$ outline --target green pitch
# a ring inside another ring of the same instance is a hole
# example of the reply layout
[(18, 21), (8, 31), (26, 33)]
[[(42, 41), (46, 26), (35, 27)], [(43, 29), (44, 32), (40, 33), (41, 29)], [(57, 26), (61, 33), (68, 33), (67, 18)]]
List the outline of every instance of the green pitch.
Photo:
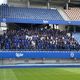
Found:
[(26, 69), (0, 69), (0, 80), (80, 80), (80, 68), (28, 68)]

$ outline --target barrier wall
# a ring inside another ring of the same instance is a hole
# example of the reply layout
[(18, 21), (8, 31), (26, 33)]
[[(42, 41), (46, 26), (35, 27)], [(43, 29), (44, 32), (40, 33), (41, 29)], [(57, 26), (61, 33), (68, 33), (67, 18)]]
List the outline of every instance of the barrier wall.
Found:
[(20, 64), (22, 65), (0, 65), (0, 68), (80, 68), (80, 64), (25, 64), (27, 65), (23, 64), (24, 65)]
[(72, 58), (80, 58), (80, 52), (78, 51), (79, 52), (75, 51), (0, 51), (0, 58), (61, 58), (65, 59)]
[(52, 20), (54, 21), (49, 20), (45, 21), (43, 20), (39, 20), (35, 19), (37, 20), (27, 19), (23, 19), (19, 18), (21, 19), (15, 18), (0, 18), (0, 22), (13, 23), (26, 23), (39, 24), (58, 24), (71, 25), (80, 25), (80, 21), (74, 21), (76, 20), (71, 21), (59, 20)]

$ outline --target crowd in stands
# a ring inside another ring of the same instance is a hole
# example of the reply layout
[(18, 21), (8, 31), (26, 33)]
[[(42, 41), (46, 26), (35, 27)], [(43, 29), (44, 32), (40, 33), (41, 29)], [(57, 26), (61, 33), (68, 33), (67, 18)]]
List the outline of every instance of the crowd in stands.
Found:
[(18, 30), (7, 30), (4, 34), (0, 36), (0, 49), (15, 50), (53, 50), (51, 51), (58, 50), (79, 50), (80, 48), (80, 46), (72, 36), (71, 34), (66, 32), (67, 31), (53, 30), (48, 29), (44, 30), (46, 29), (38, 30), (32, 30), (24, 29), (20, 29)]

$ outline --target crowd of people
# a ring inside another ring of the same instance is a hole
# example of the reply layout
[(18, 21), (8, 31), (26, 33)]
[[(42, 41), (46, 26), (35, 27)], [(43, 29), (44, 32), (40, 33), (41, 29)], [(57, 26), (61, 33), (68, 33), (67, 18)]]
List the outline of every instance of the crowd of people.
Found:
[(0, 49), (5, 50), (3, 49), (12, 50), (52, 50), (52, 51), (56, 50), (60, 51), (58, 50), (79, 50), (80, 48), (80, 46), (77, 42), (72, 36), (71, 33), (67, 33), (66, 31), (54, 30), (48, 29), (44, 30), (46, 29), (35, 30), (21, 29), (17, 30), (8, 30), (2, 35), (0, 35)]

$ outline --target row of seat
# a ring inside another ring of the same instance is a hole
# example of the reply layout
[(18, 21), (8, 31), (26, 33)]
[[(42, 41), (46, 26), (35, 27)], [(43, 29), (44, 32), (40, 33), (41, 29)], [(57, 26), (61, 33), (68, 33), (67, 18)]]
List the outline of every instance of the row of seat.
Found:
[(21, 18), (34, 19), (38, 19), (43, 20), (41, 19), (46, 20), (63, 20), (62, 16), (61, 16), (57, 10), (58, 9), (45, 9), (35, 8), (31, 8), (17, 7), (12, 7), (4, 6), (0, 6), (0, 17), (9, 18)]
[(80, 20), (80, 8), (71, 8), (68, 10), (64, 10), (64, 11), (71, 20)]

